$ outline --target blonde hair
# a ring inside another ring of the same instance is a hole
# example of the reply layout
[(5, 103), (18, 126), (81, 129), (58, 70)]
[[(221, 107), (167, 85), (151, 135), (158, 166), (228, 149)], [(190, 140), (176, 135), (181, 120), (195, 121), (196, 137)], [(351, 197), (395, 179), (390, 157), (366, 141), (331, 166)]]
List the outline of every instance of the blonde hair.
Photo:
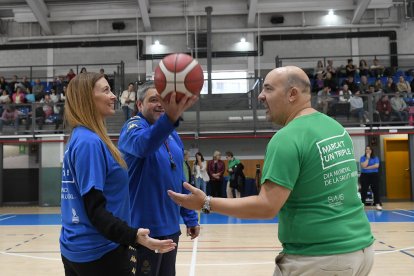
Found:
[(122, 167), (126, 168), (127, 166), (121, 155), (121, 154), (117, 148), (110, 139), (108, 135), (104, 119), (98, 111), (95, 104), (94, 95), (94, 85), (105, 75), (88, 72), (79, 74), (69, 82), (66, 93), (65, 108), (64, 107), (65, 119), (72, 129), (78, 126), (84, 126), (97, 134), (102, 140), (104, 142), (115, 159)]
[(213, 156), (213, 158), (215, 158), (219, 155), (221, 155), (220, 151), (216, 151), (218, 150), (214, 151)]

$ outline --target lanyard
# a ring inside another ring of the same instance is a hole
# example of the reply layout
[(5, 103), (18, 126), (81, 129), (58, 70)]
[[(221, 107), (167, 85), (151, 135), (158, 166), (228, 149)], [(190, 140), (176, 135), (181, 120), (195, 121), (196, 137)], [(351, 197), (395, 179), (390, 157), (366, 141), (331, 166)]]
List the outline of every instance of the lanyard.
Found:
[(175, 163), (171, 152), (168, 144), (167, 139), (164, 143), (165, 146), (169, 156), (170, 164), (171, 168), (174, 169), (176, 168), (176, 164)]

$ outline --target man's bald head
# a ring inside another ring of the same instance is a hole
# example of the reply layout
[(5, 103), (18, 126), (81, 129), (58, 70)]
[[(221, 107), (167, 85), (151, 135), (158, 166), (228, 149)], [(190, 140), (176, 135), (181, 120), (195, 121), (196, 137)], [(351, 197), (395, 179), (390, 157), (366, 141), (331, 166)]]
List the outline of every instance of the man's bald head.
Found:
[(280, 67), (273, 70), (277, 72), (278, 73), (284, 75), (284, 76), (286, 80), (286, 88), (288, 89), (292, 87), (295, 87), (303, 93), (309, 93), (311, 92), (311, 88), (310, 81), (307, 75), (301, 68), (294, 66), (287, 66), (285, 67)]
[(310, 90), (310, 82), (308, 77), (303, 70), (295, 66), (278, 67), (270, 72), (269, 73), (264, 80), (263, 89), (258, 98), (264, 105), (267, 109), (267, 115), (268, 119), (280, 125), (285, 125), (304, 109), (311, 107), (310, 101), (311, 97)]

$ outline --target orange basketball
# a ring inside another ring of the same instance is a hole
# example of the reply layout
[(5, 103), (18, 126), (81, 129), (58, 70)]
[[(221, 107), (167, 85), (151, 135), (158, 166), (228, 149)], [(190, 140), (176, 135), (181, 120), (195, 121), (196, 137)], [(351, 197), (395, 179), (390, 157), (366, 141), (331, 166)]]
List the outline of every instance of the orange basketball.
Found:
[(154, 74), (154, 82), (156, 89), (163, 99), (168, 99), (172, 92), (176, 91), (176, 100), (178, 101), (185, 95), (199, 95), (204, 83), (203, 71), (197, 60), (186, 54), (182, 53), (175, 53), (164, 57), (156, 68)]

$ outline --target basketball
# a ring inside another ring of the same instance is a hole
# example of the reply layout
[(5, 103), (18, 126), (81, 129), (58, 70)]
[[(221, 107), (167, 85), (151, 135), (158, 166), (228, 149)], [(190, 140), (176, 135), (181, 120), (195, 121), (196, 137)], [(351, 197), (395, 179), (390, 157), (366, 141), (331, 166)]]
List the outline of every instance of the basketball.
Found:
[(154, 82), (156, 89), (163, 99), (168, 99), (171, 95), (172, 92), (176, 91), (176, 100), (177, 102), (186, 95), (190, 96), (195, 95), (199, 95), (204, 83), (203, 71), (197, 60), (194, 59), (189, 55), (181, 53), (174, 53), (176, 54), (171, 54), (163, 58), (159, 63), (154, 72)]

